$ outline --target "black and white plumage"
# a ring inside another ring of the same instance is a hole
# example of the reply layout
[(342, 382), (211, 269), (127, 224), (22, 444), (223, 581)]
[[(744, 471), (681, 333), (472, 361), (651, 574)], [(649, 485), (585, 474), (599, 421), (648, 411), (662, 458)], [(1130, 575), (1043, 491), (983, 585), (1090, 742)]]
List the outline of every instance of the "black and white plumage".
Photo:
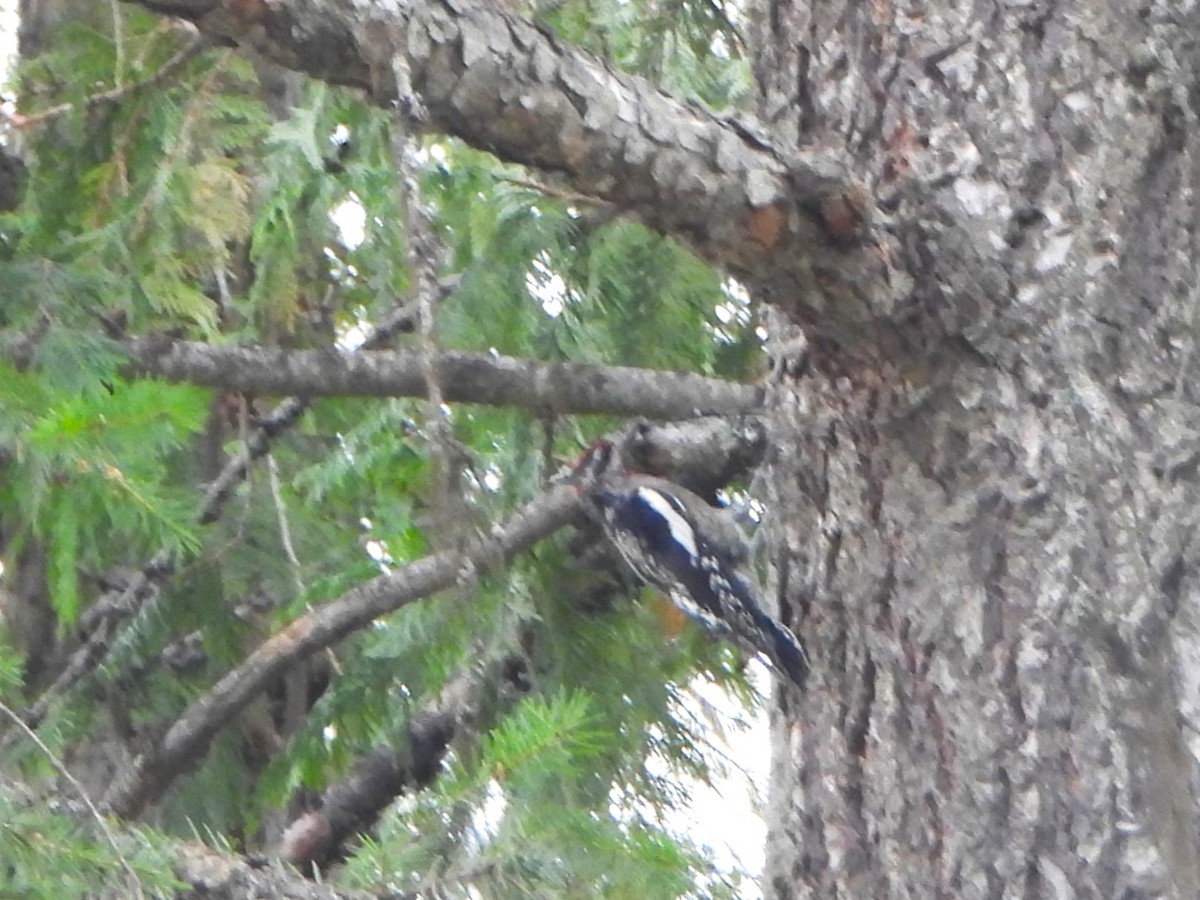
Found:
[(608, 440), (594, 442), (575, 468), (574, 477), (589, 515), (597, 521), (627, 564), (644, 580), (667, 593), (680, 609), (720, 637), (732, 639), (765, 654), (780, 672), (802, 687), (809, 667), (805, 651), (793, 633), (763, 610), (754, 578), (745, 572), (749, 554), (740, 532), (730, 520), (688, 489), (667, 480), (625, 471), (618, 458), (617, 448)]

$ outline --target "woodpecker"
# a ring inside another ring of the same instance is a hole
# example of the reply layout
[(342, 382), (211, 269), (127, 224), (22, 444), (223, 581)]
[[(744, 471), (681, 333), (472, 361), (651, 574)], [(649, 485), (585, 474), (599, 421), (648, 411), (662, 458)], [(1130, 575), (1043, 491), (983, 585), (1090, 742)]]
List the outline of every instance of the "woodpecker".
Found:
[(580, 494), (585, 512), (596, 521), (630, 568), (645, 581), (665, 592), (681, 610), (718, 636), (741, 643), (766, 655), (778, 671), (802, 688), (809, 668), (806, 653), (794, 634), (763, 610), (755, 580), (746, 570), (750, 554), (735, 524), (693, 492), (664, 479), (626, 471), (613, 442), (602, 439), (592, 444), (573, 469), (572, 480)]

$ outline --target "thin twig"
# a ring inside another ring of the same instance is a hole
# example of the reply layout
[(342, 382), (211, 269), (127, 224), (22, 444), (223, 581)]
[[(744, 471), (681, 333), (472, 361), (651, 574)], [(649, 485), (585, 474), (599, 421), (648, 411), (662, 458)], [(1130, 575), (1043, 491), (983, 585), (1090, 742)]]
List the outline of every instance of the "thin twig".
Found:
[(430, 480), (428, 529), (435, 541), (449, 540), (462, 531), (469, 521), (465, 496), (464, 473), (471, 462), (464, 448), (456, 442), (445, 395), (444, 374), (439, 366), (440, 350), (434, 306), (436, 295), (437, 272), (448, 252), (446, 245), (440, 240), (420, 203), (419, 192), (419, 173), (414, 170), (414, 137), (406, 132), (403, 122), (394, 119), (389, 142), (396, 179), (397, 203), (404, 212), (404, 230), (406, 242), (406, 264), (412, 276), (419, 311), (416, 348), (424, 392), (424, 422), (431, 476)]
[(83, 786), (71, 773), (64, 764), (16, 712), (0, 701), (0, 709), (26, 736), (40, 751), (58, 773), (76, 792), (81, 799), (112, 849), (134, 888), (138, 897), (144, 896), (140, 879), (125, 857), (119, 846), (113, 833)]
[(266, 457), (267, 461), (270, 489), (276, 513), (280, 534), (281, 543), (293, 571), (293, 577), (298, 596), (302, 596), (307, 592), (302, 575), (302, 567), (292, 544), (286, 508), (284, 504), (281, 492), (277, 465), (272, 453), (267, 453)]
[(613, 203), (597, 196), (559, 189), (531, 179), (511, 177), (503, 177), (499, 180), (515, 186), (525, 188), (563, 202), (604, 207), (612, 207)]
[[(283, 678), (284, 686), (284, 698), (281, 735), (286, 738), (297, 732), (303, 724), (309, 710), (309, 663), (303, 662), (287, 670)], [(302, 598), (306, 593), (301, 564), (293, 547), (287, 513), (282, 496), (277, 465), (273, 454), (267, 452), (268, 481), (279, 527), (281, 543), (290, 565), (298, 598)], [(333, 648), (325, 648), (325, 653), (333, 660)]]
[[(213, 44), (207, 39), (198, 35), (164, 63), (162, 67), (146, 78), (124, 87), (118, 87), (86, 96), (83, 101), (84, 108), (90, 110), (99, 106), (117, 103), (127, 97), (160, 84), (170, 78), (191, 60)], [(15, 114), (11, 116), (12, 125), (18, 129), (24, 130), (41, 125), (71, 113), (77, 104), (68, 102), (56, 105), (29, 115)]]
[(113, 37), (115, 57), (114, 66), (114, 82), (118, 90), (124, 87), (126, 64), (126, 52), (122, 12), (118, 0), (110, 0), (110, 9), (113, 25)]

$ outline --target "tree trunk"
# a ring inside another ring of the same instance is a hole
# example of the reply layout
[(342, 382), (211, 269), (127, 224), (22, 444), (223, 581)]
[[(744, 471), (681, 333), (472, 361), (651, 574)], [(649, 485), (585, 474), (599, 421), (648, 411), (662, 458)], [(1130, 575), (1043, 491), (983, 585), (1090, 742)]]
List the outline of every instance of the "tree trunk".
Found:
[[(772, 133), (668, 99), (645, 83), (613, 72), (496, 7), (460, 0), (407, 4), (138, 0), (315, 76), (361, 89), (376, 103), (517, 162), (546, 168), (724, 265), (775, 311), (776, 364), (769, 384), (768, 533), (782, 615), (807, 639), (814, 670), (805, 694), (783, 696), (777, 719), (766, 893), (774, 898), (995, 897), (1200, 897), (1194, 757), (1200, 746), (1195, 530), (1200, 443), (1195, 427), (1196, 209), (1200, 21), (1178, 0), (1070, 4), (1020, 0), (992, 4), (761, 0), (749, 10), (760, 114)], [(456, 557), (439, 556), (413, 580), (358, 591), (304, 636), (307, 652), (454, 578)], [(210, 702), (181, 718), (112, 808), (134, 811), (226, 722)], [(229, 715), (259, 692), (286, 634), (228, 678), (221, 698)], [(510, 553), (544, 533), (531, 512), (501, 548)], [(567, 521), (566, 501), (548, 518)]]
[[(778, 379), (773, 396), (772, 543), (784, 613), (806, 637), (814, 669), (808, 692), (777, 714), (766, 894), (777, 898), (1200, 897), (1195, 754), (1200, 748), (1200, 657), (1195, 600), (1198, 442), (1195, 379), (1198, 64), (1197, 17), (1178, 2), (985, 4), (764, 0), (752, 16), (760, 113), (792, 147), (845, 147), (881, 210), (871, 244), (906, 291), (868, 298), (881, 333), (902, 339), (830, 354), (809, 334), (808, 363)], [(840, 308), (818, 295), (791, 299), (800, 322), (821, 315), (836, 333)]]

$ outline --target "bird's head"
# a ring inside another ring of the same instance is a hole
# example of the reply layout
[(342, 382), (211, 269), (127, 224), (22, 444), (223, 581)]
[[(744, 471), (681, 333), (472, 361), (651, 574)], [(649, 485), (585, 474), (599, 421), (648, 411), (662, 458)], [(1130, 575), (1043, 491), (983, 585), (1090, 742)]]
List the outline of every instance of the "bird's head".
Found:
[(596, 488), (619, 470), (619, 465), (617, 448), (611, 440), (602, 438), (594, 441), (585, 449), (573, 466), (568, 480), (582, 493), (588, 492)]

